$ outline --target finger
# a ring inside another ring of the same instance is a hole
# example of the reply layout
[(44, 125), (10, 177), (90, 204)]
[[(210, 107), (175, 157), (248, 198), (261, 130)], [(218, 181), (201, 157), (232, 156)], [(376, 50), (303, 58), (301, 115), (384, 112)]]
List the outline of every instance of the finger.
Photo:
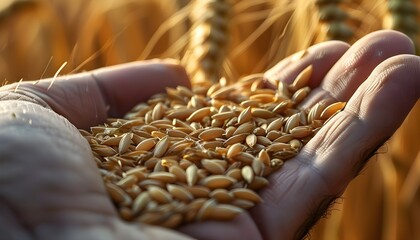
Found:
[(316, 161), (308, 159), (308, 164), (313, 164), (328, 183), (330, 191), (337, 191), (344, 188), (351, 179), (355, 177), (373, 152), (396, 131), (420, 96), (420, 82), (418, 78), (420, 74), (420, 58), (412, 55), (400, 55), (386, 60), (377, 67), (351, 98), (343, 111), (326, 124), (321, 130), (308, 144), (303, 150), (306, 156), (312, 155)]
[(314, 88), (321, 82), (325, 75), (350, 46), (344, 42), (336, 41), (330, 41), (328, 42), (320, 43), (309, 48), (301, 52), (299, 52), (283, 60), (264, 74), (264, 77), (270, 82), (275, 84), (279, 81), (283, 81), (290, 84), (297, 76), (301, 72), (307, 67), (312, 64), (313, 66), (313, 72), (309, 84), (310, 87)]
[(327, 104), (338, 101), (346, 101), (350, 98), (357, 88), (369, 75), (376, 66), (388, 58), (399, 54), (414, 53), (414, 46), (411, 40), (400, 32), (388, 30), (374, 32), (368, 35), (356, 42), (340, 59), (331, 69), (326, 76), (319, 88), (314, 89), (308, 98), (302, 105), (303, 108), (307, 108), (320, 101), (324, 102)]
[(131, 63), (109, 68), (105, 68), (92, 72), (92, 76), (96, 79), (99, 86), (110, 108), (109, 113), (110, 117), (118, 117), (130, 110), (134, 105), (147, 100), (154, 94), (164, 92), (166, 87), (175, 87), (180, 85), (190, 87), (190, 82), (184, 68), (179, 65), (175, 64), (171, 61), (166, 63), (147, 62), (139, 64), (140, 63)]
[(174, 87), (178, 85), (189, 86), (189, 81), (184, 69), (180, 66), (171, 62), (165, 62), (150, 61), (146, 62), (137, 62), (108, 67), (91, 72), (37, 81), (17, 83), (0, 88), (0, 100), (22, 100), (35, 102), (43, 106), (49, 106), (53, 110), (66, 118), (78, 128), (86, 129), (92, 126), (103, 123), (108, 116), (115, 117), (120, 117), (138, 103), (146, 100), (156, 93), (164, 92), (166, 87)]

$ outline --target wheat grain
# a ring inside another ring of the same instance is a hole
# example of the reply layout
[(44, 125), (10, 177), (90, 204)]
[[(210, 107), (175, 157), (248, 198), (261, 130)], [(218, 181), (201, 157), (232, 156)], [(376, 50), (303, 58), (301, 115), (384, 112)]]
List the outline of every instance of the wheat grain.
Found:
[(240, 199), (251, 201), (255, 203), (259, 203), (263, 201), (262, 200), (260, 196), (257, 193), (250, 189), (242, 188), (238, 188), (236, 189), (232, 189), (230, 192), (235, 198)]
[(209, 194), (209, 198), (210, 197), (214, 199), (219, 203), (228, 203), (234, 199), (233, 195), (228, 191), (225, 189), (215, 189)]
[(253, 181), (254, 177), (254, 173), (253, 169), (249, 166), (244, 166), (241, 171), (242, 177), (247, 183), (251, 183)]
[(127, 114), (125, 119), (109, 119), (105, 126), (91, 127), (91, 132), (81, 131), (82, 135), (87, 139), (110, 196), (122, 218), (128, 221), (135, 221), (169, 227), (176, 227), (184, 223), (210, 219), (231, 219), (245, 209), (251, 208), (262, 200), (254, 191), (261, 189), (269, 184), (266, 177), (282, 166), (286, 160), (294, 157), (328, 119), (344, 107), (344, 103), (336, 103), (327, 107), (320, 103), (307, 110), (298, 109), (296, 105), (305, 99), (310, 90), (307, 86), (312, 71), (310, 67), (300, 74), (291, 85), (279, 82), (278, 89), (262, 89), (262, 81), (243, 80), (231, 85), (222, 82), (212, 85), (206, 85), (190, 90), (184, 87), (168, 88), (166, 95), (159, 94), (153, 97), (145, 104), (140, 104)]
[(237, 182), (234, 178), (223, 175), (212, 175), (200, 180), (199, 184), (204, 186), (210, 189), (228, 188), (232, 185)]
[(194, 198), (193, 194), (183, 187), (175, 184), (168, 184), (167, 187), (168, 191), (172, 194), (173, 197), (181, 201), (188, 202), (192, 201)]

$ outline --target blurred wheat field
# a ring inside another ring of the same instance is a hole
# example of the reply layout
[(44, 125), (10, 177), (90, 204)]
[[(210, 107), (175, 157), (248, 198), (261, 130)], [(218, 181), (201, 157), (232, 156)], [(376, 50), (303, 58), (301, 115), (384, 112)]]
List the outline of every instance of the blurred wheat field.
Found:
[[(173, 58), (182, 59), (186, 52), (192, 24), (188, 19), (192, 6), (188, 0), (119, 0), (2, 0), (0, 4), (0, 79), (3, 84), (24, 80), (31, 80), (53, 76), (64, 62), (68, 64), (62, 69), (61, 74), (68, 74), (131, 61), (155, 58)], [(418, 102), (398, 132), (379, 151), (365, 169), (348, 188), (339, 202), (333, 206), (327, 218), (320, 221), (311, 233), (311, 239), (323, 240), (344, 239), (378, 239), (382, 240), (411, 239), (420, 239), (420, 145), (420, 105)], [(320, 23), (316, 3), (321, 1), (293, 0), (231, 0), (231, 19), (229, 23), (229, 36), (230, 40), (222, 66), (223, 75), (230, 79), (235, 79), (243, 75), (262, 72), (275, 64), (284, 57), (327, 39), (329, 34), (325, 24)], [(348, 0), (338, 4), (339, 8), (349, 16), (344, 21), (354, 33), (344, 39), (351, 43), (372, 31), (390, 27), (387, 0)], [(420, 35), (414, 31), (410, 35), (416, 45), (420, 46)], [(420, 0), (411, 0), (419, 10)], [(420, 13), (412, 21), (420, 22)]]

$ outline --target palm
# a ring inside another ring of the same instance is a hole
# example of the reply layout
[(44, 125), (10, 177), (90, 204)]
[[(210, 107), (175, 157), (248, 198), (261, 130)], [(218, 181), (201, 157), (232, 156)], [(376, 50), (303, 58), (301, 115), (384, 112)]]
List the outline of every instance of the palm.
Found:
[[(270, 78), (275, 76), (289, 82), (310, 63), (314, 65), (314, 73), (309, 85), (314, 89), (309, 98), (301, 107), (308, 107), (319, 101), (349, 101), (345, 111), (340, 113), (331, 121), (309, 142), (298, 156), (287, 162), (280, 171), (270, 176), (270, 186), (260, 192), (265, 202), (229, 222), (203, 222), (183, 226), (178, 230), (200, 239), (289, 239), (301, 237), (313, 214), (325, 207), (344, 190), (349, 181), (356, 175), (366, 157), (397, 128), (419, 96), (414, 90), (409, 97), (401, 97), (400, 103), (395, 103), (395, 94), (400, 95), (404, 92), (393, 87), (391, 79), (407, 74), (396, 68), (384, 76), (373, 75), (354, 93), (377, 65), (391, 56), (412, 51), (412, 47), (407, 39), (396, 33), (382, 32), (364, 39), (346, 52), (348, 46), (342, 43), (332, 42), (312, 47), (306, 56), (298, 61), (285, 60), (266, 75)], [(35, 235), (41, 239), (56, 238), (57, 232), (65, 239), (136, 239), (149, 238), (174, 239), (183, 237), (160, 229), (123, 223), (118, 217), (105, 191), (98, 171), (93, 161), (85, 161), (91, 157), (89, 146), (81, 138), (77, 130), (55, 114), (46, 110), (41, 116), (30, 123), (39, 127), (29, 136), (37, 141), (23, 141), (17, 124), (14, 129), (17, 141), (0, 146), (4, 148), (20, 146), (19, 153), (13, 152), (14, 161), (0, 161), (2, 169), (11, 170), (1, 176), (0, 187), (1, 205), (0, 226), (10, 228), (9, 232), (23, 236)], [(187, 80), (178, 68), (170, 70), (149, 65), (142, 73), (143, 79), (137, 80), (139, 74), (126, 69), (104, 73), (98, 72), (81, 78), (95, 78), (97, 81), (74, 81), (58, 80), (50, 90), (46, 90), (50, 82), (42, 82), (37, 85), (23, 84), (20, 88), (39, 96), (39, 101), (43, 101), (79, 128), (86, 128), (104, 121), (109, 106), (111, 115), (117, 116), (127, 111), (136, 103), (142, 101), (170, 85), (186, 84)], [(408, 74), (403, 80), (408, 89), (420, 89), (417, 83)], [(377, 70), (398, 65), (399, 58), (380, 65)], [(57, 133), (41, 131), (51, 125), (56, 125)], [(176, 81), (156, 82), (155, 79), (172, 79)], [(378, 123), (383, 117), (389, 117), (390, 121)], [(371, 84), (376, 79), (381, 79), (381, 84)], [(390, 118), (392, 111), (399, 113)], [(386, 48), (387, 43), (394, 47)], [(142, 88), (147, 84), (149, 89)]]

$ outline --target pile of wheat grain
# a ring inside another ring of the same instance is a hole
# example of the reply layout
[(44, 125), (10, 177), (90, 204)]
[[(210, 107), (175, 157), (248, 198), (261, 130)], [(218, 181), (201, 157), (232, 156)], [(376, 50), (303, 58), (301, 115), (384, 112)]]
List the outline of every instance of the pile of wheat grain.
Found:
[(310, 109), (304, 110), (298, 108), (298, 104), (302, 102), (311, 90), (306, 84), (311, 75), (312, 66), (308, 66), (291, 85), (279, 82), (278, 89), (264, 88), (263, 78), (259, 75), (249, 76), (231, 85), (223, 86), (220, 82), (208, 88), (197, 86), (192, 90), (180, 86), (174, 89), (168, 88), (166, 94), (157, 94), (145, 103), (141, 103), (126, 115), (125, 119), (110, 119), (107, 124), (90, 128), (92, 133), (81, 131), (89, 143), (109, 194), (123, 219), (174, 228), (183, 223), (212, 219), (225, 220), (231, 219), (245, 209), (250, 208), (262, 201), (256, 191), (268, 185), (267, 176), (281, 167), (285, 161), (295, 156), (305, 143), (309, 141), (329, 118), (344, 107), (344, 103), (339, 102), (329, 105), (317, 104)]

